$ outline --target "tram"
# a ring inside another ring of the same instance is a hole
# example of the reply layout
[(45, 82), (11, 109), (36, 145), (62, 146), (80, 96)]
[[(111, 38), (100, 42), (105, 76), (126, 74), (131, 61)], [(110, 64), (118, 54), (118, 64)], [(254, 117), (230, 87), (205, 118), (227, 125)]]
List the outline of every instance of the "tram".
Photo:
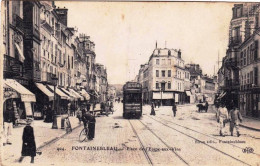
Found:
[(123, 87), (123, 117), (125, 118), (129, 118), (132, 116), (134, 116), (139, 119), (142, 115), (142, 87), (140, 83), (136, 82), (127, 82)]

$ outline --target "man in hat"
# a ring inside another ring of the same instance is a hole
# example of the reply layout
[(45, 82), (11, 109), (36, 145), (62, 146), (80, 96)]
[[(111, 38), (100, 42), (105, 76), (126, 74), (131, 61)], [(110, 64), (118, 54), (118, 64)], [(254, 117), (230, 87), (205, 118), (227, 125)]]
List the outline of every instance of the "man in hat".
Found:
[(217, 120), (219, 124), (220, 132), (220, 136), (224, 136), (223, 133), (225, 125), (226, 122), (227, 124), (228, 119), (229, 115), (228, 117), (228, 112), (226, 107), (225, 106), (224, 102), (222, 100), (220, 103), (220, 107), (218, 108), (217, 115)]
[(7, 103), (6, 109), (3, 112), (4, 116), (3, 114), (4, 122), (4, 132), (5, 140), (4, 145), (7, 144), (11, 145), (12, 144), (10, 140), (10, 135), (12, 135), (13, 123), (15, 120), (14, 109), (13, 111), (12, 102), (10, 101), (8, 102)]
[(89, 130), (88, 135), (88, 139), (93, 140), (93, 139), (95, 135), (95, 125), (96, 119), (95, 121), (95, 116), (94, 116), (88, 112), (84, 111), (86, 110), (84, 108), (82, 111), (82, 120), (84, 124), (84, 127), (86, 127), (87, 122), (88, 124), (88, 128)]

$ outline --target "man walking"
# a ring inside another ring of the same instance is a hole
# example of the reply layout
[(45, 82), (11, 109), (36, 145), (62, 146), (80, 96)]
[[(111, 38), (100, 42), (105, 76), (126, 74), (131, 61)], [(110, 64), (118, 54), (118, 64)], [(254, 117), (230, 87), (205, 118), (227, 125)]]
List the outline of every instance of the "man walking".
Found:
[(229, 113), (230, 121), (230, 128), (231, 136), (233, 136), (233, 130), (235, 127), (237, 134), (238, 138), (240, 136), (239, 129), (239, 120), (242, 124), (242, 117), (239, 111), (239, 109), (234, 106), (233, 109), (230, 110), (230, 115)]
[(3, 113), (4, 121), (4, 132), (5, 140), (3, 144), (7, 144), (11, 145), (12, 144), (10, 140), (10, 135), (12, 135), (13, 123), (15, 119), (14, 112), (12, 105), (12, 103), (10, 100), (8, 103), (7, 101), (6, 111), (5, 109)]
[(175, 101), (173, 101), (172, 109), (174, 117), (176, 116), (177, 107), (176, 106)]
[(224, 136), (223, 133), (224, 130), (223, 130), (225, 126), (225, 122), (226, 124), (228, 120), (228, 112), (226, 107), (225, 106), (223, 100), (220, 104), (220, 106), (217, 112), (217, 120), (219, 124), (220, 132), (220, 136)]

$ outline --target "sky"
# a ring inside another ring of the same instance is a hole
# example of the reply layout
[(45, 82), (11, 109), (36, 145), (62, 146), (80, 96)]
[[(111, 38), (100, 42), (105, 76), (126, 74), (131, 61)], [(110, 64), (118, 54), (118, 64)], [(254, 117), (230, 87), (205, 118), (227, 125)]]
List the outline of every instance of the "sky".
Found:
[(204, 74), (214, 75), (214, 65), (216, 74), (218, 66), (218, 54), (220, 60), (224, 57), (228, 44), (228, 40), (229, 24), (231, 19), (233, 3), (213, 2), (119, 2), (110, 2), (56, 1), (56, 6), (61, 8), (65, 7), (68, 8), (68, 27), (77, 27), (79, 32), (87, 34), (91, 40), (95, 42), (96, 62), (104, 64), (107, 69), (109, 84), (123, 84), (127, 81), (132, 80), (137, 75), (141, 64), (147, 63), (155, 47), (156, 40), (158, 44), (158, 48), (165, 48), (181, 49), (183, 58), (186, 64), (191, 62), (200, 64)]

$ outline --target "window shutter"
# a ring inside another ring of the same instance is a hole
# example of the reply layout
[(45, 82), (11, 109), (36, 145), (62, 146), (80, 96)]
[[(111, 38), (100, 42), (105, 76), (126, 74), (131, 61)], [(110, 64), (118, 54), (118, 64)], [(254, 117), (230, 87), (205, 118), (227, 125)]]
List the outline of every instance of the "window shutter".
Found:
[(258, 57), (258, 40), (256, 40), (254, 46), (255, 44), (254, 51), (254, 60), (257, 61)]

